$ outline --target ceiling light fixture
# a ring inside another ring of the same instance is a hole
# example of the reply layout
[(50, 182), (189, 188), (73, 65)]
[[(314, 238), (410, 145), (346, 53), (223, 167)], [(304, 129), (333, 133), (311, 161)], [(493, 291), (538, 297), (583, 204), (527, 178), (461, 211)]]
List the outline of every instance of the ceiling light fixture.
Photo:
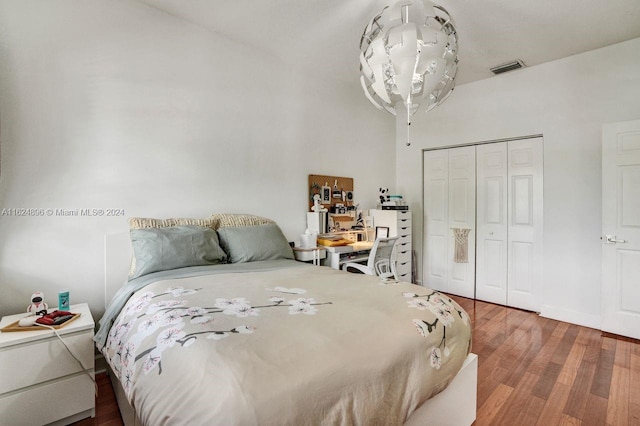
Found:
[(410, 146), (409, 135), (410, 117), (425, 103), (427, 112), (444, 101), (454, 89), (458, 61), (457, 56), (457, 34), (449, 13), (442, 7), (427, 0), (400, 0), (392, 6), (387, 6), (368, 23), (360, 40), (360, 56), (361, 84), (368, 100), (378, 109), (385, 110), (398, 117), (397, 107), (402, 104), (406, 110), (407, 138), (407, 146)]

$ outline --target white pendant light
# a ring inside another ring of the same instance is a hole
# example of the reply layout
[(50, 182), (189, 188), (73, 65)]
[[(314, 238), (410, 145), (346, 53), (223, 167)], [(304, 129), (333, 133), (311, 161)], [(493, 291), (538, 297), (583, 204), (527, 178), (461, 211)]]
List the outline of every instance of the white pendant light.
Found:
[(457, 68), (457, 34), (451, 18), (444, 8), (427, 0), (400, 0), (392, 6), (386, 7), (370, 21), (363, 33), (360, 44), (360, 55), (361, 83), (366, 96), (373, 105), (392, 114), (397, 115), (396, 106), (401, 103), (406, 109), (408, 127), (410, 123), (410, 118), (422, 105), (427, 112), (443, 102), (453, 90)]

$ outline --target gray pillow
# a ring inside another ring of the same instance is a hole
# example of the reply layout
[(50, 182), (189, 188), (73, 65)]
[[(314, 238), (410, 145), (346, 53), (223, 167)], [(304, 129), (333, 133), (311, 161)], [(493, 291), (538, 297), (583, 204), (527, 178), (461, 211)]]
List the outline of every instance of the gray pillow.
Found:
[(130, 233), (135, 259), (135, 271), (130, 279), (154, 272), (175, 269), (183, 267), (225, 263), (226, 254), (220, 246), (216, 232), (212, 228), (197, 226), (176, 226), (174, 227), (139, 229), (132, 229)]
[(293, 252), (281, 230), (276, 224), (264, 224), (266, 225), (221, 228), (217, 231), (222, 245), (229, 256), (231, 263), (237, 263), (266, 260), (285, 259), (294, 259)]

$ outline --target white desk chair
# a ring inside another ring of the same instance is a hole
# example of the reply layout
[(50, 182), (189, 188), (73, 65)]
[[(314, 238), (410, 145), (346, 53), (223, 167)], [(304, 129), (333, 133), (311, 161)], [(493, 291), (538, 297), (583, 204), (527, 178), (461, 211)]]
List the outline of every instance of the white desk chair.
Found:
[(372, 275), (377, 275), (384, 281), (393, 278), (397, 280), (395, 264), (391, 259), (394, 247), (398, 237), (393, 237), (389, 238), (381, 238), (377, 239), (371, 249), (366, 265), (352, 262), (345, 263), (341, 268), (347, 272), (351, 268), (359, 271), (365, 274)]

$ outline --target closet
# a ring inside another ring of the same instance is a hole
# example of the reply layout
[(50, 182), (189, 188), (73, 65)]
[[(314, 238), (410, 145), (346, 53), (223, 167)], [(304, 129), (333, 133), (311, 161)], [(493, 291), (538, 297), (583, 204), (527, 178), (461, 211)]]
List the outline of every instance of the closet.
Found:
[(542, 200), (543, 146), (541, 137), (529, 138), (453, 148), (425, 151), (423, 160), (424, 219), (423, 284), (434, 289), (462, 296), (539, 312), (538, 290), (541, 280), (542, 258)]

